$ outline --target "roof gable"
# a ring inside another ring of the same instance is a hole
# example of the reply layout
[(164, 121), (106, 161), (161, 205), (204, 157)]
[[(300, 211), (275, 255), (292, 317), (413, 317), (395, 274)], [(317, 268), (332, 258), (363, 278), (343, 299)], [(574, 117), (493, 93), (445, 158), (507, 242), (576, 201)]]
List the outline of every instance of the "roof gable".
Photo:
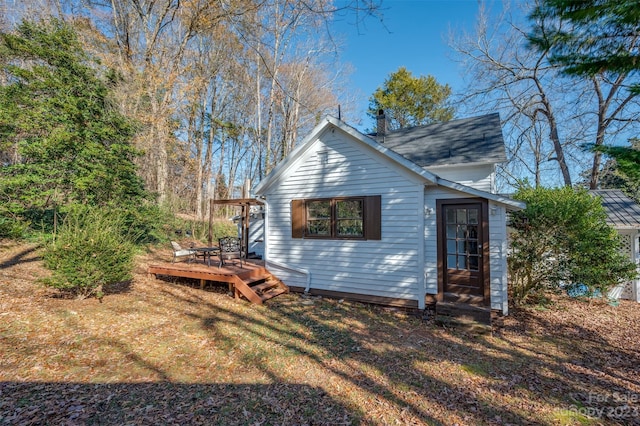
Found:
[(476, 163), (498, 163), (506, 161), (505, 146), (498, 112), (492, 114), (397, 130), (385, 134), (384, 138), (378, 138), (384, 145), (421, 167), (430, 167)]
[(330, 129), (338, 129), (351, 137), (358, 143), (380, 153), (393, 164), (421, 177), (427, 183), (435, 184), (438, 178), (437, 176), (430, 172), (421, 168), (412, 162), (395, 152), (356, 130), (342, 121), (330, 116), (323, 120), (305, 137), (303, 141), (260, 182), (255, 189), (255, 194), (263, 194), (267, 192), (268, 188), (277, 183), (286, 173), (289, 168), (310, 149), (315, 141), (319, 139), (322, 134)]

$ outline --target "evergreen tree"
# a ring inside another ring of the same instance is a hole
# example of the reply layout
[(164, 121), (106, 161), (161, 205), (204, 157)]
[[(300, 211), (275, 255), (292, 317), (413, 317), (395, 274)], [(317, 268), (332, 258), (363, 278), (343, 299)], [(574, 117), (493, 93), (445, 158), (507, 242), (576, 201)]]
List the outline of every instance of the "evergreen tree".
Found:
[[(592, 76), (605, 72), (615, 75), (623, 75), (640, 69), (638, 45), (640, 34), (640, 1), (636, 0), (543, 0), (539, 6), (535, 8), (531, 16), (533, 20), (551, 16), (556, 24), (545, 27), (538, 27), (529, 37), (530, 43), (541, 50), (549, 49), (551, 53), (550, 60), (563, 67), (563, 71), (569, 75)], [(640, 92), (640, 85), (636, 82), (631, 88), (636, 92)]]
[(630, 140), (631, 146), (626, 147), (620, 146), (603, 146), (594, 148), (610, 157), (603, 167), (601, 181), (601, 188), (608, 188), (621, 189), (630, 197), (640, 202), (640, 140), (636, 139)]
[[(607, 128), (615, 122), (634, 121), (630, 116), (620, 117), (620, 113), (636, 96), (640, 95), (640, 84), (637, 79), (640, 64), (637, 45), (640, 41), (640, 0), (542, 0), (529, 17), (533, 20), (545, 24), (536, 26), (528, 38), (532, 46), (542, 52), (549, 52), (549, 59), (552, 64), (558, 65), (565, 74), (591, 80), (595, 84), (606, 82), (616, 89), (608, 94), (598, 91), (599, 108), (598, 113), (599, 118), (589, 187), (595, 190), (598, 186), (602, 153), (611, 149), (605, 147)], [(616, 103), (617, 91), (627, 93), (619, 99)], [(612, 111), (611, 119), (602, 119), (607, 115), (608, 111)], [(630, 151), (631, 156), (636, 155)]]
[(53, 207), (74, 204), (105, 205), (111, 203), (121, 206), (135, 204), (146, 196), (142, 183), (137, 175), (133, 160), (137, 154), (130, 142), (134, 129), (133, 124), (109, 105), (110, 85), (115, 81), (112, 75), (101, 78), (99, 64), (84, 52), (75, 32), (69, 25), (57, 20), (44, 22), (22, 22), (15, 33), (0, 33), (0, 118), (0, 149), (3, 166), (0, 172), (0, 214), (18, 219), (44, 212)]
[(415, 77), (404, 67), (400, 67), (396, 72), (392, 73), (382, 86), (376, 89), (369, 101), (369, 109), (368, 114), (375, 119), (380, 108), (384, 111), (391, 129), (398, 129), (452, 120), (455, 110), (447, 104), (451, 91), (450, 85), (440, 85), (433, 76), (425, 76)]

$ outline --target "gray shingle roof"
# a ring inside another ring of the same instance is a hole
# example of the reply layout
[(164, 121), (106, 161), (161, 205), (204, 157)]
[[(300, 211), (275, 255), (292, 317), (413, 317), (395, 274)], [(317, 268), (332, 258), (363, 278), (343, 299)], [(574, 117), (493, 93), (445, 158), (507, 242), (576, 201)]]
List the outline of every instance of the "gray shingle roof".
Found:
[(498, 163), (506, 161), (506, 155), (499, 114), (496, 113), (482, 116), (455, 120), (443, 123), (439, 123), (391, 131), (385, 135), (384, 139), (377, 139), (387, 147), (422, 167), (450, 165), (469, 163)]
[(589, 191), (591, 194), (602, 197), (602, 204), (607, 214), (608, 218), (607, 222), (615, 228), (622, 229), (640, 229), (640, 206), (633, 200), (624, 194), (621, 190), (611, 189), (593, 190)]

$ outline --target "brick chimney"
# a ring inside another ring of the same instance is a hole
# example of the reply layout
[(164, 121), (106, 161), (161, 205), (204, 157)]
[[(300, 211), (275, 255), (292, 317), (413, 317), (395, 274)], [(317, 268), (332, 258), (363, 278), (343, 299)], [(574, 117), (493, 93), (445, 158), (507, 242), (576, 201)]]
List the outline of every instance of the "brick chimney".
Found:
[(387, 132), (387, 122), (386, 117), (383, 110), (379, 108), (378, 113), (376, 117), (377, 121), (377, 125), (376, 136), (379, 142), (384, 142), (384, 138)]

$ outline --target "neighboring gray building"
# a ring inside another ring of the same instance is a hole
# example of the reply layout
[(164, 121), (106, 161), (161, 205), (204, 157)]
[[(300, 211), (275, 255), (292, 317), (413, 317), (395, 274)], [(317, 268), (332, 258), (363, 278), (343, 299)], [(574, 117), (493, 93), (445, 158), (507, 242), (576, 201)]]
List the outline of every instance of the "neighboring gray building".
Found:
[[(633, 200), (624, 194), (621, 190), (613, 189), (606, 189), (604, 190), (591, 190), (590, 193), (601, 198), (603, 206), (607, 214), (607, 223), (616, 229), (622, 238), (622, 250), (634, 262), (638, 265), (640, 258), (640, 247), (639, 243), (640, 229), (640, 206)], [(640, 302), (640, 280), (636, 279), (625, 283), (616, 287), (610, 292), (610, 296), (616, 299), (620, 298)]]

